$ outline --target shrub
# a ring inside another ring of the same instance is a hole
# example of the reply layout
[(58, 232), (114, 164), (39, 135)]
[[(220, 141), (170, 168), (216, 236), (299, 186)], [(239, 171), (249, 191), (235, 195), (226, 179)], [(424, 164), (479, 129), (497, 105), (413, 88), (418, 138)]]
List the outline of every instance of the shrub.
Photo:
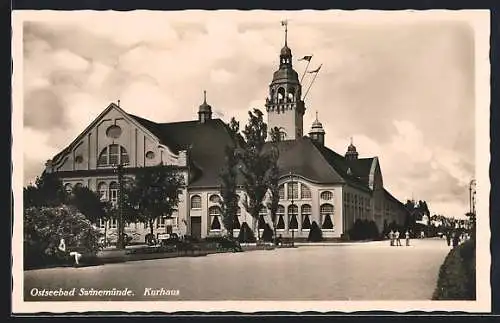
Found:
[(24, 210), (24, 262), (26, 267), (34, 267), (55, 264), (59, 264), (67, 261), (69, 257), (58, 250), (59, 243), (61, 238), (65, 240), (67, 251), (76, 250), (87, 256), (95, 255), (99, 249), (99, 239), (101, 235), (98, 229), (94, 227), (88, 219), (74, 208), (64, 205), (56, 207), (30, 207)]
[(371, 220), (365, 220), (357, 219), (354, 224), (352, 228), (348, 230), (349, 239), (354, 240), (377, 239), (380, 237), (380, 232), (379, 234), (378, 228), (375, 222)]
[(262, 236), (262, 240), (266, 242), (272, 242), (273, 240), (273, 232), (268, 223), (266, 223), (264, 227), (263, 233)]
[(256, 241), (253, 231), (250, 228), (246, 222), (242, 222), (244, 223), (241, 226), (240, 231), (238, 237), (238, 241), (241, 243), (252, 243)]
[(310, 229), (308, 237), (308, 241), (314, 242), (318, 242), (323, 240), (322, 233), (321, 229), (316, 222), (317, 221), (313, 221), (311, 225), (311, 229)]
[(476, 292), (475, 288), (476, 284), (475, 261), (475, 241), (471, 239), (453, 249), (449, 252), (440, 268), (437, 285), (433, 295), (433, 300), (475, 300), (476, 296)]

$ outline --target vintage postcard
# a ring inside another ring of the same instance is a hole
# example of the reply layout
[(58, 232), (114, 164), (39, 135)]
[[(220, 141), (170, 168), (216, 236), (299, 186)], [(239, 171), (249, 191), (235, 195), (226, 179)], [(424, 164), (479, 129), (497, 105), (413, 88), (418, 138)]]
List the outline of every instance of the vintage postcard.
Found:
[(480, 10), (376, 11), (372, 10), (344, 11), (187, 10), (183, 11), (13, 11), (13, 159), (14, 217), (13, 240), (13, 313), (111, 311), (210, 312), (214, 311), (259, 312), (345, 312), (383, 310), (398, 312), (421, 311), (490, 312), (489, 150), (490, 68), (489, 60), (490, 14)]

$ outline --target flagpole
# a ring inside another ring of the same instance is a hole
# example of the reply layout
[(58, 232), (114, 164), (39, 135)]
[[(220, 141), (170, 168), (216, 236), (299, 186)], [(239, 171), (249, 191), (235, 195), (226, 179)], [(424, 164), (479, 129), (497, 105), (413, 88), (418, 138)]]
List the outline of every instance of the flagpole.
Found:
[(320, 65), (320, 67), (317, 72), (316, 72), (314, 77), (309, 86), (302, 100), (304, 101), (309, 91), (317, 76), (322, 65)]
[(303, 79), (305, 76), (307, 72), (308, 68), (309, 65), (311, 60), (312, 60), (312, 56), (311, 59), (309, 59), (306, 67), (300, 80), (300, 84), (302, 84)]

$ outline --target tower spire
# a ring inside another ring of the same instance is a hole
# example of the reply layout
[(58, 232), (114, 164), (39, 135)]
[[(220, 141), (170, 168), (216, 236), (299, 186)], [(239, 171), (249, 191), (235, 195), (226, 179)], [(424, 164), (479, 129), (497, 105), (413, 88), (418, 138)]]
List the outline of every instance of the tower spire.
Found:
[(282, 26), (286, 27), (285, 28), (285, 33), (284, 46), (287, 46), (287, 28), (288, 22), (286, 19), (281, 21)]
[(318, 121), (318, 111), (316, 111), (316, 121)]
[(204, 92), (204, 102), (202, 103), (206, 104), (207, 103), (206, 98), (206, 90), (202, 91)]

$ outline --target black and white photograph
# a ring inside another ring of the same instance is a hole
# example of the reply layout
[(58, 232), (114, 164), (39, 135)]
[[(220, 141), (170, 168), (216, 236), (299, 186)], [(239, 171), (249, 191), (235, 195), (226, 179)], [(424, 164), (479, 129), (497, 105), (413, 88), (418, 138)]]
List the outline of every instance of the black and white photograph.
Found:
[(489, 190), (489, 12), (484, 10), (327, 11), (205, 10), (161, 11), (39, 11), (13, 12), (13, 169), (14, 207), (13, 256), (13, 310), (21, 312), (148, 311), (289, 311), (348, 312), (364, 310), (414, 311), (431, 310), (478, 312), (490, 311)]

